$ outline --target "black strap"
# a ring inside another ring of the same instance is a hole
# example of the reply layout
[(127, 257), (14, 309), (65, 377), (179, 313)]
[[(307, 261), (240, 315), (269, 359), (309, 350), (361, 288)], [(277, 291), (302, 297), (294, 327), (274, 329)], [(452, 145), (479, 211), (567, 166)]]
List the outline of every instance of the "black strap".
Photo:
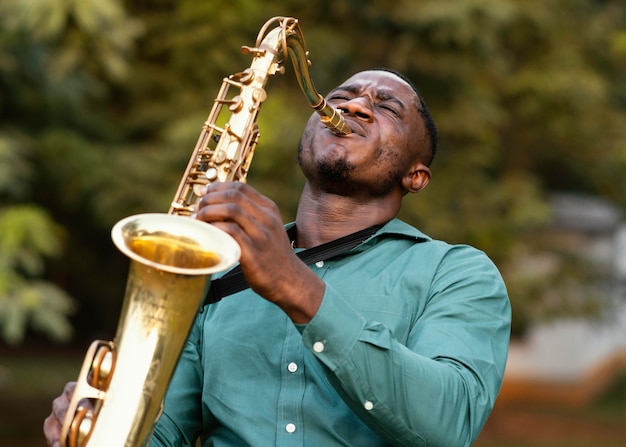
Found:
[[(329, 242), (297, 253), (297, 256), (306, 264), (310, 264), (325, 260), (350, 250), (358, 245), (370, 237), (384, 225), (375, 225), (370, 227)], [(225, 297), (243, 290), (249, 287), (241, 271), (240, 266), (237, 266), (220, 278), (211, 281), (210, 287), (205, 297), (203, 306), (217, 302)], [(296, 228), (294, 224), (287, 232), (292, 241), (295, 237)]]

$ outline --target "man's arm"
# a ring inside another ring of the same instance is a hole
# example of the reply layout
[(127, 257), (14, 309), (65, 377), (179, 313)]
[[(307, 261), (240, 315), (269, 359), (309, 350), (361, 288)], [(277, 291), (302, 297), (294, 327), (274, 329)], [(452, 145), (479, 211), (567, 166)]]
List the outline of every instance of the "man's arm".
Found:
[(510, 325), (510, 306), (504, 285), (496, 268), (484, 254), (469, 247), (455, 247), (443, 257), (433, 277), (427, 304), (412, 328), (406, 345), (400, 343), (385, 325), (365, 319), (328, 284), (322, 304), (317, 314), (303, 330), (303, 342), (328, 369), (331, 382), (356, 414), (373, 429), (395, 446), (469, 446), (477, 436), (491, 411), (500, 388), (508, 349)]

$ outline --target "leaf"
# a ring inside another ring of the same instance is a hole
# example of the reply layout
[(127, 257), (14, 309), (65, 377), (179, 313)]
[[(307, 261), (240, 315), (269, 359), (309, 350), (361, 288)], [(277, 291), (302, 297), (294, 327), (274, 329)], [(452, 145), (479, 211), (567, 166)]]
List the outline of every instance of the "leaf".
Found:
[(0, 296), (0, 332), (4, 340), (10, 344), (17, 344), (22, 341), (27, 327), (27, 311), (20, 303), (19, 295), (10, 294), (8, 295)]
[(55, 285), (44, 281), (34, 281), (26, 282), (18, 279), (12, 283), (11, 290), (0, 293), (0, 333), (5, 341), (10, 344), (19, 344), (23, 339), (29, 326), (36, 330), (49, 336), (56, 341), (68, 341), (72, 334), (72, 327), (68, 319), (75, 309), (73, 301), (67, 293)]
[(0, 210), (0, 249), (5, 259), (5, 263), (15, 269), (23, 269), (28, 275), (39, 275), (42, 271), (45, 257), (59, 255), (61, 248), (61, 229), (53, 222), (45, 211), (35, 205), (17, 205)]
[(66, 293), (59, 288), (47, 282), (37, 282), (31, 284), (31, 292), (37, 300), (37, 305), (31, 308), (32, 322), (32, 327), (50, 336), (57, 341), (68, 341), (72, 334), (72, 327), (67, 317), (73, 313), (75, 309), (73, 301)]
[(24, 196), (29, 190), (29, 178), (33, 172), (27, 158), (30, 153), (30, 148), (26, 138), (14, 132), (0, 132), (0, 197), (4, 196), (13, 199), (18, 199)]

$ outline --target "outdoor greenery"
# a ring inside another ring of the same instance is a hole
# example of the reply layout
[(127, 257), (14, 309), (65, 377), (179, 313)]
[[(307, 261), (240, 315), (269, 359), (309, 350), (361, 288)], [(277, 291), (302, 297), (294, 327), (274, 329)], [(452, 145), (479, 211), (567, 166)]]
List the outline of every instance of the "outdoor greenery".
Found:
[[(34, 329), (58, 340), (70, 340), (71, 328), (82, 343), (102, 331), (109, 335), (116, 324), (128, 263), (110, 242), (109, 230), (118, 219), (137, 212), (166, 211), (223, 77), (247, 68), (251, 58), (240, 51), (241, 45), (253, 45), (263, 22), (277, 14), (299, 18), (312, 61), (311, 76), (322, 94), (357, 70), (384, 65), (406, 73), (422, 91), (438, 124), (441, 137), (430, 186), (423, 193), (407, 198), (402, 217), (434, 237), (472, 244), (487, 252), (499, 266), (510, 288), (516, 333), (522, 333), (529, 323), (546, 315), (542, 310), (547, 289), (560, 313), (590, 312), (598, 307), (597, 292), (578, 300), (567, 300), (568, 290), (588, 287), (598, 279), (588, 267), (572, 268), (572, 260), (542, 236), (551, 223), (549, 196), (562, 191), (603, 197), (622, 209), (626, 206), (626, 22), (626, 9), (619, 0), (348, 0), (341, 2), (294, 0), (38, 0), (2, 0), (0, 8), (0, 339), (17, 344)], [(248, 181), (280, 204), (286, 221), (292, 219), (303, 180), (294, 161), (300, 132), (311, 111), (298, 88), (290, 65), (285, 74), (272, 79), (258, 122), (262, 133)], [(554, 261), (549, 271), (539, 271), (534, 261), (549, 253)]]

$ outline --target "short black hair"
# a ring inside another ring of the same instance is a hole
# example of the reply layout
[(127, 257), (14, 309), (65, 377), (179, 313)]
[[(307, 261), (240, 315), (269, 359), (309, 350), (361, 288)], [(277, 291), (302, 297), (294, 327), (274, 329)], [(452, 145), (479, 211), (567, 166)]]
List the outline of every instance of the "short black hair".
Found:
[(419, 104), (418, 111), (422, 118), (425, 126), (428, 139), (428, 145), (429, 153), (424, 163), (428, 166), (430, 166), (437, 151), (438, 141), (438, 131), (435, 122), (429, 109), (424, 99), (418, 89), (408, 77), (401, 73), (393, 69), (381, 67), (371, 69), (375, 71), (383, 71), (388, 72), (398, 77), (409, 85), (416, 94), (419, 100)]

